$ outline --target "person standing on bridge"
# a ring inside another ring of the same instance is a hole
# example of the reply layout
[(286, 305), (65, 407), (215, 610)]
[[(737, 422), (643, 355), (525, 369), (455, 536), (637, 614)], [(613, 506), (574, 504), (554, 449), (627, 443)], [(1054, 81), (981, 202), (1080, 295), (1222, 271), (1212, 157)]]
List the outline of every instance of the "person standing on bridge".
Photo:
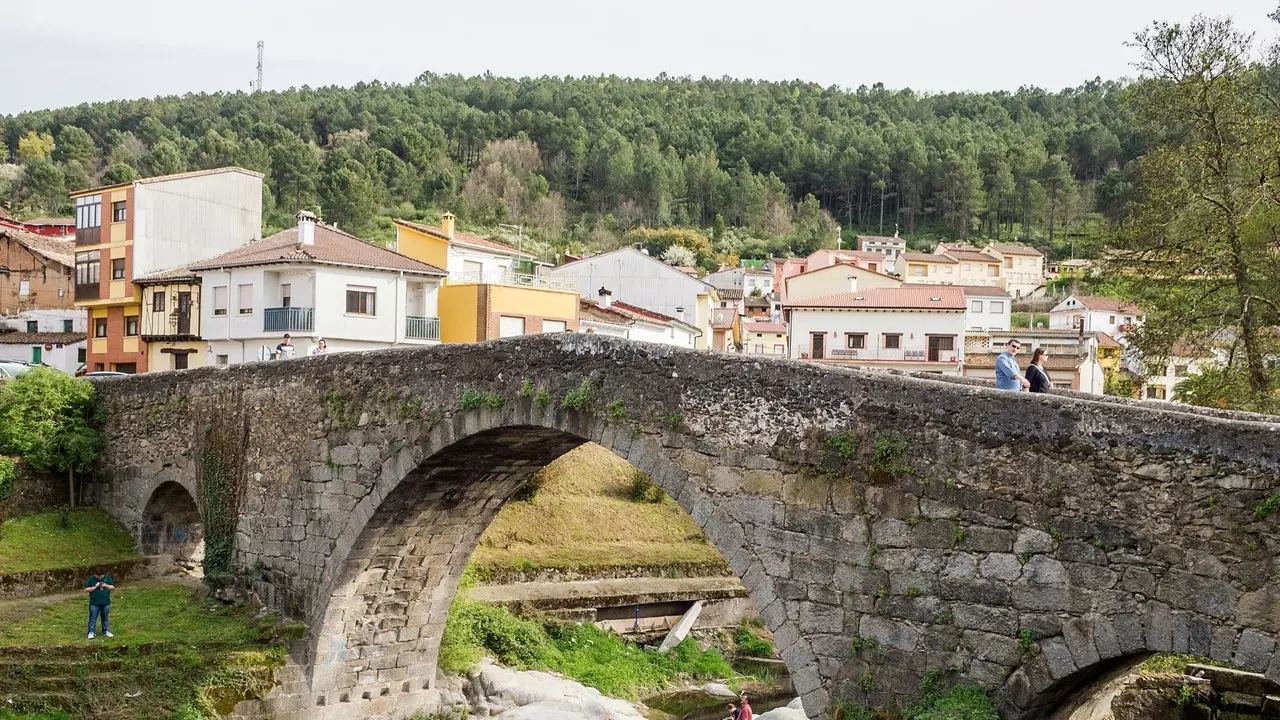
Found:
[(1030, 383), (1021, 373), (1015, 357), (1021, 346), (1020, 340), (1011, 339), (1006, 343), (1005, 350), (997, 358), (995, 364), (996, 388), (1002, 390), (1020, 391), (1030, 387)]
[(1031, 361), (1026, 370), (1026, 376), (1030, 383), (1029, 390), (1033, 393), (1050, 393), (1051, 384), (1044, 366), (1047, 359), (1047, 351), (1042, 347), (1034, 349)]
[(98, 567), (86, 581), (84, 590), (89, 596), (89, 610), (88, 633), (87, 637), (91, 640), (95, 638), (95, 627), (97, 619), (101, 616), (101, 628), (103, 635), (109, 638), (114, 637), (109, 628), (110, 591), (115, 589), (113, 577), (105, 574), (103, 570)]
[(281, 360), (292, 359), (295, 354), (295, 348), (292, 344), (291, 335), (287, 333), (283, 336), (282, 342), (276, 346), (275, 359)]

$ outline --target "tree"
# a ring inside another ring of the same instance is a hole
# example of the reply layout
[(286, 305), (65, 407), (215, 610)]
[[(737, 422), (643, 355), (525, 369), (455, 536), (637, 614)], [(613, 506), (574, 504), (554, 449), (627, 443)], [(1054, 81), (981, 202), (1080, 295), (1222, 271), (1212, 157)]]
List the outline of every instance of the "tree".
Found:
[(88, 166), (96, 166), (99, 158), (98, 149), (90, 135), (82, 128), (72, 125), (66, 125), (59, 131), (56, 144), (53, 151), (53, 158), (59, 162), (79, 162), (84, 163)]
[(24, 164), (37, 161), (49, 161), (54, 145), (54, 140), (51, 134), (30, 131), (18, 139), (17, 150), (18, 160)]
[(1251, 40), (1228, 20), (1197, 17), (1184, 26), (1156, 23), (1135, 37), (1143, 58), (1140, 69), (1151, 78), (1135, 92), (1135, 112), (1161, 141), (1136, 164), (1137, 194), (1118, 239), (1120, 248), (1109, 269), (1128, 280), (1133, 296), (1147, 312), (1145, 322), (1131, 337), (1144, 356), (1157, 360), (1167, 357), (1175, 342), (1186, 341), (1202, 346), (1225, 343), (1240, 352), (1248, 384), (1247, 407), (1264, 413), (1275, 408), (1276, 371), (1266, 361), (1275, 349), (1274, 335), (1267, 327), (1280, 324), (1280, 267), (1273, 261), (1280, 251), (1280, 197), (1277, 189), (1280, 173), (1274, 158), (1280, 153), (1280, 128), (1274, 111), (1266, 108), (1258, 73), (1251, 65)]
[(98, 430), (100, 423), (93, 404), (93, 387), (91, 383), (48, 368), (35, 368), (0, 386), (0, 452), (21, 456), (26, 463), (39, 472), (62, 472), (67, 473), (70, 505), (75, 506), (74, 473), (88, 471), (100, 450), (101, 440)]
[(271, 170), (272, 186), (276, 188), (280, 205), (294, 212), (303, 208), (310, 199), (315, 190), (315, 178), (319, 169), (319, 161), (316, 148), (300, 139), (297, 135), (287, 130), (282, 130), (271, 147)]
[(1050, 244), (1053, 243), (1055, 232), (1055, 222), (1059, 208), (1061, 197), (1070, 186), (1072, 179), (1070, 166), (1059, 155), (1052, 155), (1045, 163), (1040, 174), (1040, 183), (1048, 195), (1049, 205), (1048, 231)]
[(104, 185), (111, 185), (125, 183), (136, 179), (140, 176), (137, 171), (129, 165), (122, 163), (116, 163), (108, 167), (99, 180)]
[(56, 210), (66, 199), (66, 188), (63, 173), (56, 164), (46, 160), (31, 160), (25, 165), (24, 184), (29, 192), (28, 204), (35, 208), (51, 212)]
[(168, 175), (183, 172), (186, 168), (186, 162), (181, 151), (173, 141), (168, 139), (161, 139), (155, 143), (144, 157), (142, 163), (142, 169), (149, 177)]
[(321, 171), (322, 178), (319, 190), (320, 200), (326, 222), (338, 224), (349, 232), (358, 233), (366, 227), (377, 209), (374, 191), (361, 165), (344, 151), (333, 151), (327, 157)]
[(1248, 384), (1243, 374), (1237, 369), (1218, 366), (1204, 367), (1198, 372), (1177, 383), (1174, 389), (1173, 400), (1197, 406), (1222, 408), (1237, 407), (1247, 402)]
[(677, 267), (692, 267), (696, 265), (697, 261), (695, 253), (691, 250), (680, 245), (670, 245), (662, 255), (663, 262), (669, 265)]

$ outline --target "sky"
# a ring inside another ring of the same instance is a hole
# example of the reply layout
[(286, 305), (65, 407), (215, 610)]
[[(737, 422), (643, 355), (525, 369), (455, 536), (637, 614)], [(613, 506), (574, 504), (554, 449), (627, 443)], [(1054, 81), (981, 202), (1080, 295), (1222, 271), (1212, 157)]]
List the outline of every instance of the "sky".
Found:
[(527, 76), (552, 75), (699, 76), (808, 81), (851, 88), (877, 83), (926, 92), (1012, 90), (1027, 84), (1057, 90), (1093, 79), (1133, 76), (1136, 52), (1123, 44), (1152, 20), (1185, 21), (1197, 13), (1229, 15), (1264, 42), (1280, 34), (1280, 27), (1267, 18), (1280, 0), (1069, 0), (771, 0), (486, 0), (467, 2), (431, 0), (218, 0), (214, 3), (161, 0), (121, 0), (110, 6), (95, 0), (0, 0), (0, 115), (105, 100), (200, 92), (247, 90), (256, 73), (256, 41), (265, 40), (264, 87), (269, 90), (299, 86), (350, 85), (360, 81), (410, 82), (422, 72)]

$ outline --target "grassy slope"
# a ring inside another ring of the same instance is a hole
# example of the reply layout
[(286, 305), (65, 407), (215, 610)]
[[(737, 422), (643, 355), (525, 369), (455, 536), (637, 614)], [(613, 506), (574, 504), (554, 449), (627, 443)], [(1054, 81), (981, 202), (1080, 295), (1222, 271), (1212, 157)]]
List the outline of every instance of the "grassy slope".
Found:
[(134, 551), (134, 538), (117, 522), (98, 509), (82, 509), (70, 514), (68, 528), (61, 528), (57, 511), (13, 518), (4, 522), (3, 533), (0, 533), (0, 573), (54, 569), (102, 563), (106, 564), (139, 557)]
[(691, 517), (669, 497), (658, 503), (635, 502), (628, 497), (635, 468), (600, 445), (589, 442), (552, 463), (542, 471), (543, 485), (533, 502), (508, 502), (482, 537), (471, 562), (483, 567), (513, 569), (636, 566), (659, 567), (725, 562), (715, 547), (707, 540)]

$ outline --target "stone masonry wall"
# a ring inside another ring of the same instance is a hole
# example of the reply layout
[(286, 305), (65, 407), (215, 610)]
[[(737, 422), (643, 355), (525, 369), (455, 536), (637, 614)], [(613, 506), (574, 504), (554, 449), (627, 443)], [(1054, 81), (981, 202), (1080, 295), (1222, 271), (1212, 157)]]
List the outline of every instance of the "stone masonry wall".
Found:
[(542, 465), (581, 442), (595, 440), (648, 473), (694, 517), (740, 576), (777, 641), (810, 717), (822, 717), (839, 702), (903, 703), (919, 694), (922, 682), (980, 682), (1001, 694), (1005, 717), (1040, 718), (1063, 694), (1119, 658), (1150, 651), (1177, 650), (1218, 657), (1279, 677), (1280, 589), (1267, 581), (1280, 567), (1280, 517), (1258, 518), (1253, 508), (1280, 487), (1280, 426), (1269, 420), (1064, 397), (1015, 394), (937, 380), (561, 334), (469, 345), (350, 354), (105, 381), (98, 386), (110, 419), (110, 442), (92, 496), (120, 519), (136, 524), (156, 487), (171, 479), (196, 494), (218, 428), (245, 428), (217, 446), (217, 457), (236, 467), (234, 566), (268, 603), (309, 622), (310, 636), (295, 647), (272, 706), (276, 718), (400, 717), (431, 706), (438, 640), (462, 567), (496, 510)]

